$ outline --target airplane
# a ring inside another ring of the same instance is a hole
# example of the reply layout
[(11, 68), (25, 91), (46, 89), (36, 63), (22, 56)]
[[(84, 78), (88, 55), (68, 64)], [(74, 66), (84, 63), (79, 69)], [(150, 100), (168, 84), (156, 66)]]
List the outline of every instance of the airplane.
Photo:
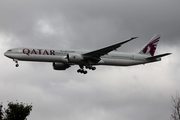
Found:
[(155, 34), (145, 46), (137, 53), (129, 53), (117, 52), (116, 50), (124, 44), (137, 38), (139, 37), (133, 37), (129, 39), (123, 41), (103, 48), (91, 51), (83, 50), (61, 50), (49, 49), (29, 48), (24, 47), (20, 48), (16, 48), (8, 50), (4, 53), (5, 56), (14, 60), (16, 64), (15, 66), (17, 67), (19, 66), (18, 61), (27, 61), (46, 62), (52, 62), (53, 68), (55, 70), (65, 70), (73, 65), (79, 65), (80, 69), (77, 70), (78, 73), (88, 74), (86, 69), (94, 70), (97, 68), (93, 66), (99, 65), (120, 66), (130, 66), (149, 63), (154, 62), (161, 61), (161, 57), (163, 57), (171, 54), (172, 53), (167, 53), (156, 55), (154, 56), (158, 43), (160, 39), (160, 35)]

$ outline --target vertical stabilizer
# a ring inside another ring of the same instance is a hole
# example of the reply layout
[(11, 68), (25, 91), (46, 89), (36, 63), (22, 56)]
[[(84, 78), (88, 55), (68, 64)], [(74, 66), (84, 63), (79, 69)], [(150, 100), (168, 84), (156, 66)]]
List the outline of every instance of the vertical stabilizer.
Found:
[(154, 35), (148, 43), (140, 50), (139, 54), (145, 54), (150, 56), (154, 56), (154, 54), (156, 50), (158, 43), (160, 39), (160, 35), (156, 35), (158, 34)]

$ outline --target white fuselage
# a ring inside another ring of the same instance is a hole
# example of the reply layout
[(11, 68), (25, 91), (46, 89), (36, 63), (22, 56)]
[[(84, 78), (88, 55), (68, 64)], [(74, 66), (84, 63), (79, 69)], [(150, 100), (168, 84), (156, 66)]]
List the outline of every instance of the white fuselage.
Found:
[(87, 74), (87, 71), (84, 69), (94, 70), (97, 68), (93, 66), (96, 65), (100, 65), (121, 66), (129, 66), (143, 64), (159, 61), (161, 60), (161, 56), (162, 57), (172, 54), (171, 53), (167, 53), (156, 55), (154, 56), (155, 51), (160, 38), (160, 35), (154, 35), (146, 45), (136, 54), (130, 53), (115, 52), (113, 51), (120, 47), (124, 44), (137, 38), (138, 37), (133, 37), (131, 38), (115, 44), (95, 50), (91, 51), (83, 50), (67, 50), (49, 49), (29, 48), (17, 48), (11, 49), (4, 53), (5, 56), (10, 58), (14, 60), (16, 64), (15, 66), (17, 67), (19, 66), (18, 62), (19, 60), (24, 61), (48, 62), (52, 62), (53, 68), (55, 70), (65, 70), (73, 65), (79, 65), (80, 69), (77, 70), (78, 74), (79, 73)]
[[(9, 50), (3, 54), (6, 54), (4, 55), (15, 60), (29, 61), (46, 62), (58, 62), (72, 65), (77, 63), (70, 63), (67, 58), (67, 54), (71, 54), (69, 53), (75, 54), (73, 53), (81, 55), (88, 52), (89, 51), (71, 50), (64, 50), (46, 49), (27, 48), (15, 48), (10, 50)], [(106, 55), (102, 56), (100, 61), (93, 65), (103, 65), (122, 66), (129, 66), (134, 65), (143, 64), (151, 62), (159, 61), (161, 59), (150, 61), (145, 59), (150, 56), (141, 54), (137, 54), (117, 52), (111, 52)], [(81, 63), (84, 64), (84, 62)], [(80, 62), (79, 64), (81, 64)]]

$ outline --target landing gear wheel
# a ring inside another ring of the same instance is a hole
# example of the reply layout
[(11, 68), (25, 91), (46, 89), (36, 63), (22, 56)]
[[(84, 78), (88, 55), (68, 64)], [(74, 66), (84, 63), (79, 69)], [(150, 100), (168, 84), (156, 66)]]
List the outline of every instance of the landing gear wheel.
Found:
[(77, 72), (80, 73), (87, 74), (87, 71), (86, 71), (82, 69), (78, 69)]
[(18, 60), (14, 59), (12, 60), (17, 64), (14, 66), (19, 67)]
[(84, 74), (87, 74), (87, 71), (83, 71)]
[(93, 65), (84, 66), (87, 68), (85, 69), (96, 70), (96, 67), (91, 66)]
[(80, 73), (81, 73), (81, 69), (78, 69), (77, 72)]
[(19, 64), (14, 65), (17, 67), (19, 67)]
[(92, 70), (96, 70), (96, 67), (92, 67)]

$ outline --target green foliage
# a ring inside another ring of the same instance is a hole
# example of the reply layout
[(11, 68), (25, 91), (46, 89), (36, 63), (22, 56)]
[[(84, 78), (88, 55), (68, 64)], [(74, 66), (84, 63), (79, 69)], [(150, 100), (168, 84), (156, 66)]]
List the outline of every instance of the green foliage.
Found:
[(1, 103), (0, 105), (0, 120), (2, 120), (3, 116), (3, 112), (2, 109), (3, 105)]
[(30, 114), (31, 109), (32, 111), (32, 105), (25, 104), (21, 102), (22, 103), (15, 102), (17, 103), (9, 102), (7, 106), (9, 107), (6, 109), (4, 107), (4, 112), (2, 109), (3, 106), (1, 104), (0, 109), (1, 110), (0, 113), (1, 117), (0, 115), (0, 120), (25, 120), (27, 116), (31, 115)]

